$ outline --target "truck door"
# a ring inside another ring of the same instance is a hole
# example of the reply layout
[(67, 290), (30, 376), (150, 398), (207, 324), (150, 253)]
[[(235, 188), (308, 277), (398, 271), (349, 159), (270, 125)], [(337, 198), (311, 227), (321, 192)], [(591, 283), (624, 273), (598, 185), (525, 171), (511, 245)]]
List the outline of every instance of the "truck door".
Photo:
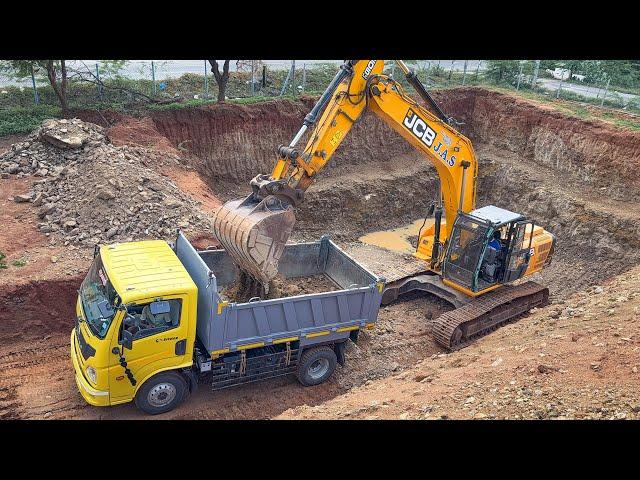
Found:
[[(505, 264), (506, 265), (505, 272), (503, 279), (503, 283), (510, 283), (524, 276), (525, 271), (527, 270), (530, 257), (530, 252), (532, 240), (533, 222), (521, 221), (516, 223), (513, 227)], [(526, 239), (526, 232), (529, 225), (529, 237)]]
[[(160, 301), (152, 300), (128, 306), (120, 327), (118, 334), (113, 336), (112, 349), (121, 347), (119, 343), (122, 336), (122, 329), (125, 328), (133, 334), (132, 349), (123, 349), (127, 364), (138, 384), (148, 375), (158, 370), (184, 364), (187, 347), (188, 317), (186, 313), (186, 298), (165, 298)], [(129, 380), (119, 360), (119, 355), (113, 353), (109, 373), (111, 404), (130, 401), (133, 397), (135, 388)]]

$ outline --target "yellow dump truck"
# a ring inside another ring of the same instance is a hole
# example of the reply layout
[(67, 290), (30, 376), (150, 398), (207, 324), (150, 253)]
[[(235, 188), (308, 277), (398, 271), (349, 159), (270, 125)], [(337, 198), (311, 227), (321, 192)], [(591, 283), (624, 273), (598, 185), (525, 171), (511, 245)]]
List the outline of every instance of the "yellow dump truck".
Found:
[(320, 241), (286, 245), (279, 266), (279, 275), (289, 279), (322, 275), (335, 286), (336, 290), (267, 300), (255, 298), (243, 303), (230, 302), (221, 296), (221, 290), (237, 281), (239, 270), (225, 250), (197, 251), (179, 231), (175, 243), (157, 240), (123, 243), (97, 247), (94, 260), (79, 290), (76, 306), (76, 324), (71, 334), (71, 356), (78, 388), (85, 401), (96, 406), (109, 406), (134, 401), (139, 408), (150, 414), (167, 412), (178, 405), (205, 380), (215, 389), (293, 373), (304, 386), (323, 383), (331, 376), (337, 364), (344, 364), (346, 341), (356, 341), (361, 329), (374, 327), (381, 301), (385, 281), (361, 266), (325, 236)]

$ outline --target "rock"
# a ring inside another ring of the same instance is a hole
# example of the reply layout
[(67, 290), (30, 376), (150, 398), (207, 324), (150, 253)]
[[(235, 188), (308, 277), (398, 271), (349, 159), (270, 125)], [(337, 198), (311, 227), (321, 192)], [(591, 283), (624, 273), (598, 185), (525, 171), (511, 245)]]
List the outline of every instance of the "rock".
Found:
[(106, 239), (110, 239), (115, 236), (118, 230), (118, 227), (112, 227), (105, 233), (105, 237)]
[(40, 192), (39, 192), (33, 197), (32, 202), (33, 206), (39, 207), (40, 206), (43, 204), (44, 198), (43, 194)]
[(51, 260), (52, 263), (56, 263), (58, 261), (58, 257), (56, 256), (51, 256), (50, 260)]
[(537, 371), (542, 374), (546, 374), (551, 373), (556, 371), (558, 370), (554, 367), (548, 366), (543, 364), (539, 364), (537, 368)]
[(24, 194), (16, 195), (14, 197), (14, 201), (17, 203), (23, 203), (30, 202), (33, 197), (32, 193), (28, 194)]
[(102, 189), (98, 191), (97, 198), (107, 201), (115, 198), (115, 194), (111, 191), (107, 189)]
[(50, 214), (57, 209), (56, 204), (52, 203), (45, 203), (40, 210), (38, 214), (40, 218), (43, 218)]
[(73, 229), (77, 226), (77, 222), (75, 220), (71, 219), (72, 220), (68, 220), (64, 221), (63, 226), (64, 229), (68, 231)]

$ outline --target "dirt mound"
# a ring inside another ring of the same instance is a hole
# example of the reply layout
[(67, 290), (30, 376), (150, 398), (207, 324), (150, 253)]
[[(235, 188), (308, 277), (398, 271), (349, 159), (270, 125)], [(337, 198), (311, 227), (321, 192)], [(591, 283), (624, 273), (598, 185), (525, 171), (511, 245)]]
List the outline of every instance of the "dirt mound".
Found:
[(10, 174), (14, 174), (19, 177), (31, 174), (43, 177), (56, 175), (69, 163), (80, 160), (95, 148), (107, 142), (103, 128), (97, 125), (86, 123), (78, 119), (47, 120), (23, 141), (13, 144), (9, 151), (0, 156), (0, 171), (5, 179)]
[(73, 327), (75, 315), (75, 307), (77, 292), (82, 279), (75, 278), (70, 280), (48, 281), (34, 281), (11, 288), (4, 288), (0, 296), (0, 344), (6, 344), (12, 341), (39, 338), (58, 333), (68, 334)]
[[(55, 167), (45, 172), (46, 178), (33, 184), (33, 191), (15, 197), (16, 201), (31, 201), (33, 206), (38, 208), (39, 230), (45, 233), (53, 232), (67, 243), (90, 245), (110, 241), (128, 241), (146, 238), (172, 238), (176, 228), (206, 232), (211, 230), (208, 220), (191, 198), (180, 190), (174, 183), (153, 168), (164, 162), (174, 164), (178, 162), (178, 156), (131, 146), (115, 146), (103, 135), (101, 127), (77, 120), (71, 123), (77, 131), (86, 133), (83, 140), (79, 132), (70, 137), (73, 142), (85, 144), (84, 148), (76, 147), (71, 150), (59, 143), (68, 140), (55, 133), (67, 128), (59, 127), (69, 123), (46, 121), (37, 136), (13, 149), (11, 154), (30, 159), (34, 152), (44, 151), (53, 159)], [(31, 163), (20, 169), (22, 174), (35, 170)], [(55, 138), (55, 146), (51, 145), (49, 138)], [(39, 159), (36, 167), (42, 169)]]
[(247, 275), (241, 274), (239, 279), (235, 282), (222, 290), (221, 295), (223, 298), (233, 302), (248, 302), (251, 298), (258, 297), (265, 299), (274, 299), (299, 295), (326, 292), (338, 290), (338, 288), (329, 278), (324, 275), (318, 275), (306, 277), (286, 278), (279, 275), (272, 279), (269, 285), (269, 291), (266, 295), (261, 285)]
[(640, 267), (604, 285), (592, 287), (576, 294), (563, 303), (534, 311), (530, 316), (481, 339), (466, 349), (452, 353), (437, 353), (402, 372), (352, 390), (321, 405), (296, 407), (284, 413), (280, 418), (416, 419), (460, 418), (519, 419), (640, 419), (640, 363), (637, 356), (640, 340), (637, 327), (640, 322)]

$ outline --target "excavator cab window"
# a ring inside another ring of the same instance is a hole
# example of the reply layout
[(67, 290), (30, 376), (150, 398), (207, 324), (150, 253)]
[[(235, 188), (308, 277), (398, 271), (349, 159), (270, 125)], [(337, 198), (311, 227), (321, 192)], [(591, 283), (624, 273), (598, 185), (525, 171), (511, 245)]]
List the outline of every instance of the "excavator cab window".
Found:
[(533, 236), (532, 234), (534, 225), (529, 221), (519, 221), (514, 223), (510, 231), (509, 248), (505, 262), (505, 270), (502, 283), (510, 283), (524, 276), (525, 271), (527, 270), (531, 253), (531, 247)]
[(459, 215), (456, 220), (450, 240), (443, 268), (443, 277), (469, 290), (475, 291), (478, 268), (480, 263), (492, 229), (490, 225), (478, 219), (465, 215)]

